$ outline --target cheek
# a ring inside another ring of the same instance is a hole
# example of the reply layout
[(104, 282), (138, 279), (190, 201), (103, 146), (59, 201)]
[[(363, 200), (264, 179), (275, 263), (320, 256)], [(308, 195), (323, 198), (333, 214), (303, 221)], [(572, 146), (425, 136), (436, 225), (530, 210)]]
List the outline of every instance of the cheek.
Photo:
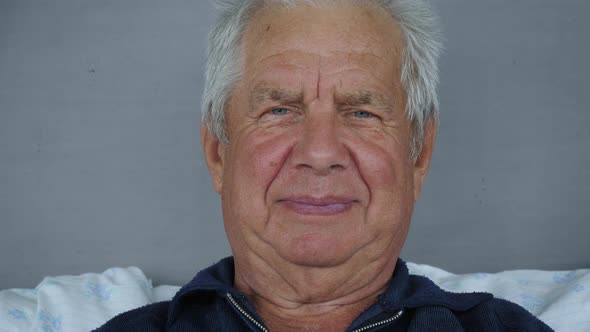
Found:
[(269, 208), (266, 198), (269, 186), (278, 173), (284, 160), (288, 154), (288, 144), (274, 137), (253, 134), (244, 135), (234, 140), (235, 144), (232, 144), (225, 166), (222, 200), (225, 229), (233, 249), (239, 251), (249, 242), (258, 237), (268, 223), (269, 213)]
[(360, 146), (352, 146), (351, 150), (360, 173), (372, 193), (375, 191), (380, 192), (393, 192), (410, 179), (409, 167), (411, 164), (406, 154), (407, 153), (403, 146), (397, 144), (393, 145), (373, 141), (371, 142), (366, 141)]
[(256, 201), (258, 205), (265, 201), (265, 197), (269, 187), (279, 172), (288, 155), (292, 145), (286, 138), (276, 135), (265, 134), (261, 132), (255, 131), (236, 140), (239, 143), (234, 146), (232, 150), (236, 154), (231, 163), (232, 170), (231, 174), (233, 185), (228, 186), (241, 193), (242, 202), (247, 201), (249, 202)]
[[(405, 212), (413, 200), (413, 177), (411, 160), (409, 157), (409, 151), (400, 144), (379, 144), (375, 141), (353, 150), (355, 158), (362, 178), (365, 182), (370, 192), (370, 200), (368, 208), (369, 220), (375, 220), (380, 223), (389, 223), (393, 221), (397, 223), (406, 221)], [(384, 220), (382, 216), (391, 216), (395, 215), (394, 219)]]

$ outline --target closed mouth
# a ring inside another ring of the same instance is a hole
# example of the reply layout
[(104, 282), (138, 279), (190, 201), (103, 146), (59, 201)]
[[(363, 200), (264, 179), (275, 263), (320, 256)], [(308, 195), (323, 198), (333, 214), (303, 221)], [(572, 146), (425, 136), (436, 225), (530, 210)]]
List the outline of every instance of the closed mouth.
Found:
[(348, 211), (357, 201), (352, 199), (342, 198), (315, 198), (306, 197), (302, 198), (297, 198), (281, 200), (278, 203), (297, 213), (307, 215), (323, 215), (327, 216), (342, 213)]

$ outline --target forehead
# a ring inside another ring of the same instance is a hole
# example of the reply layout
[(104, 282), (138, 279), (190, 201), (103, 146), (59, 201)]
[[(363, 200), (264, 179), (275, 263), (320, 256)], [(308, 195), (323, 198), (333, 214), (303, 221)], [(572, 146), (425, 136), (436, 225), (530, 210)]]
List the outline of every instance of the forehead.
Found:
[(252, 18), (246, 29), (243, 47), (246, 79), (264, 76), (278, 77), (286, 83), (290, 81), (301, 81), (305, 75), (314, 75), (321, 71), (322, 75), (346, 73), (346, 77), (355, 82), (370, 76), (375, 79), (385, 80), (394, 78), (399, 70), (401, 56), (402, 42), (401, 34), (393, 18), (383, 10), (371, 7), (354, 6), (332, 7), (322, 7), (302, 6), (289, 9), (277, 6), (259, 10)]

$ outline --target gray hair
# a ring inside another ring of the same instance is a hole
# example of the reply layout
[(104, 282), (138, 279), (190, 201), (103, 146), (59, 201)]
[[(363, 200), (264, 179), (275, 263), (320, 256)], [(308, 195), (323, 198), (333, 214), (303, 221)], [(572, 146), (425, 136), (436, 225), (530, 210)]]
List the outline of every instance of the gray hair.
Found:
[(425, 123), (430, 120), (438, 121), (438, 105), (437, 88), (439, 77), (437, 61), (442, 49), (441, 36), (437, 18), (426, 0), (250, 0), (216, 0), (220, 15), (209, 36), (205, 85), (202, 101), (202, 120), (212, 134), (223, 143), (229, 143), (225, 113), (235, 83), (241, 79), (242, 67), (241, 41), (250, 18), (260, 9), (266, 6), (277, 5), (291, 7), (301, 4), (315, 5), (346, 2), (362, 5), (375, 5), (387, 11), (397, 22), (404, 38), (405, 44), (401, 66), (401, 82), (406, 95), (406, 112), (412, 128), (412, 157), (416, 158), (422, 150)]

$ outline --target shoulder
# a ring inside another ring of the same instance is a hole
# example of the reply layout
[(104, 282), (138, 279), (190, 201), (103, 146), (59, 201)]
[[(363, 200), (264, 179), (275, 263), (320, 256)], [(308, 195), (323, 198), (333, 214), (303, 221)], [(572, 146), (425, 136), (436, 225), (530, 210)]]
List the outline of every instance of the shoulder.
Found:
[(113, 318), (94, 331), (97, 332), (134, 331), (163, 331), (164, 329), (167, 317), (170, 301), (166, 301), (164, 302), (158, 302), (125, 312)]
[(507, 330), (513, 331), (552, 331), (552, 329), (547, 325), (524, 308), (517, 304), (503, 299), (494, 298), (487, 303), (487, 304), (495, 313), (501, 323), (505, 326)]
[(475, 328), (476, 330), (487, 331), (553, 331), (550, 327), (518, 304), (503, 299), (495, 298), (483, 302), (469, 310), (461, 313), (455, 313), (465, 327)]
[[(508, 301), (496, 298), (491, 298), (480, 303), (466, 310), (459, 310), (451, 308), (449, 306), (437, 304), (416, 308), (409, 325), (408, 331), (444, 330), (445, 331), (478, 331), (495, 332), (505, 331), (524, 332), (533, 331), (548, 332), (553, 330), (540, 320), (523, 308), (516, 304)], [(456, 296), (461, 296), (470, 297), (472, 294), (463, 294), (455, 293)]]
[(424, 276), (410, 275), (408, 287), (412, 295), (405, 303), (407, 308), (415, 308), (412, 320), (412, 324), (417, 327), (416, 331), (435, 329), (445, 326), (452, 330), (485, 331), (552, 331), (552, 329), (524, 308), (515, 303), (495, 297), (488, 293), (456, 293), (442, 289), (431, 280)]

